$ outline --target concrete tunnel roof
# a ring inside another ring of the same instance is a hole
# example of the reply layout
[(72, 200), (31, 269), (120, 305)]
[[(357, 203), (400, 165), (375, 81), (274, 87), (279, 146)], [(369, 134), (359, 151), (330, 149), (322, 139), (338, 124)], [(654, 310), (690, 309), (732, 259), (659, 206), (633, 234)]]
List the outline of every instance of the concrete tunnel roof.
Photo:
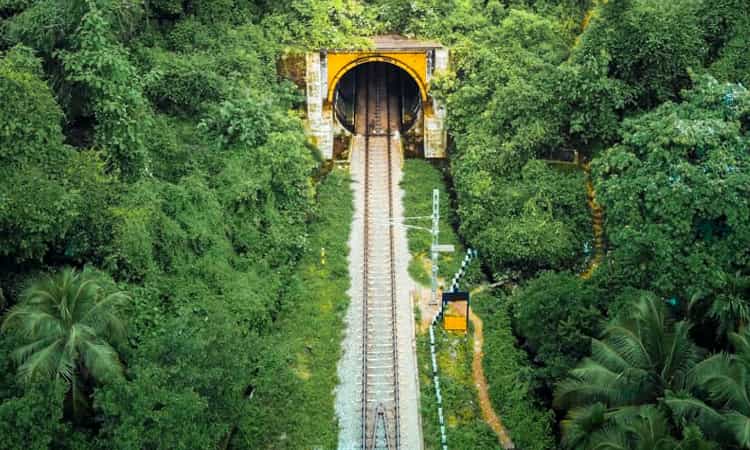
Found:
[(443, 47), (440, 43), (432, 41), (421, 40), (413, 39), (394, 34), (386, 35), (376, 36), (371, 39), (374, 45), (375, 50), (419, 50), (439, 48)]
[(334, 53), (348, 53), (361, 51), (374, 52), (372, 51), (392, 52), (424, 51), (434, 49), (444, 48), (443, 45), (437, 42), (410, 38), (395, 34), (374, 36), (369, 38), (372, 44), (372, 48), (359, 50), (351, 48), (328, 48), (322, 50)]

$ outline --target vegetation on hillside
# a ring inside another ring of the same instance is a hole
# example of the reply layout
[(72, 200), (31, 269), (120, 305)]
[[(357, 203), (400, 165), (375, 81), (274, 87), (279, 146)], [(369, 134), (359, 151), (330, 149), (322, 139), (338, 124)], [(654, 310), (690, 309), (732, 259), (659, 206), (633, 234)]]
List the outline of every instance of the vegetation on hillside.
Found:
[[(494, 402), (517, 442), (541, 449), (557, 436), (549, 422), (557, 416), (560, 448), (685, 449), (750, 448), (747, 323), (750, 318), (750, 213), (750, 11), (745, 0), (151, 0), (0, 0), (0, 303), (4, 322), (0, 345), (0, 448), (295, 448), (334, 445), (333, 388), (346, 282), (344, 252), (328, 227), (344, 228), (351, 213), (338, 199), (350, 199), (340, 175), (323, 175), (316, 151), (307, 143), (298, 112), (304, 93), (276, 74), (276, 60), (286, 49), (359, 46), (363, 36), (391, 32), (439, 40), (452, 47), (452, 70), (435, 76), (430, 93), (447, 103), (451, 145), (450, 174), (456, 201), (458, 239), (479, 250), (486, 273), (506, 286), (482, 299), (488, 353), (485, 368)], [(577, 278), (590, 261), (593, 241), (584, 174), (574, 166), (549, 163), (575, 156), (590, 166), (597, 199), (605, 211), (606, 253), (590, 280)], [(327, 327), (319, 341), (298, 323), (320, 311), (314, 326)], [(320, 247), (327, 247), (328, 266), (319, 266)], [(77, 283), (85, 285), (78, 295), (66, 294)]]
[[(530, 364), (522, 361), (518, 373), (538, 402), (560, 412), (562, 448), (747, 448), (742, 398), (749, 385), (742, 378), (740, 337), (747, 323), (750, 298), (748, 168), (747, 55), (736, 50), (748, 38), (748, 11), (743, 2), (686, 0), (663, 2), (648, 0), (617, 1), (435, 2), (424, 0), (405, 8), (397, 1), (379, 3), (401, 17), (388, 21), (419, 35), (440, 39), (453, 47), (453, 70), (436, 78), (432, 92), (447, 102), (452, 140), (451, 171), (458, 201), (459, 231), (466, 244), (478, 248), (487, 272), (498, 280), (510, 280), (504, 293), (477, 308), (509, 316), (517, 346), (528, 352)], [(550, 159), (574, 160), (590, 163), (597, 200), (604, 208), (607, 254), (589, 281), (578, 278), (590, 257), (593, 239), (583, 174), (570, 165), (549, 164)], [(628, 341), (612, 330), (637, 326), (642, 333), (646, 323), (653, 328), (645, 338), (658, 354), (637, 356), (637, 341)], [(498, 383), (508, 375), (489, 350), (485, 366), (490, 383)], [(505, 329), (493, 330), (491, 316), (485, 320), (488, 343), (504, 335)], [(493, 396), (501, 412), (508, 395), (495, 389)], [(501, 329), (510, 323), (499, 319), (495, 322)]]
[[(347, 232), (352, 210), (348, 185), (338, 173), (323, 177), (315, 149), (307, 143), (297, 109), (303, 96), (296, 87), (276, 75), (276, 61), (286, 45), (312, 46), (347, 40), (347, 32), (357, 29), (346, 7), (332, 2), (296, 1), (290, 7), (275, 2), (222, 0), (134, 2), (130, 0), (20, 1), (0, 1), (0, 289), (0, 308), (6, 308), (0, 342), (0, 448), (294, 448), (336, 445), (337, 428), (333, 416), (333, 392), (347, 286), (346, 249), (337, 239)], [(319, 268), (320, 247), (328, 248), (326, 266)]]

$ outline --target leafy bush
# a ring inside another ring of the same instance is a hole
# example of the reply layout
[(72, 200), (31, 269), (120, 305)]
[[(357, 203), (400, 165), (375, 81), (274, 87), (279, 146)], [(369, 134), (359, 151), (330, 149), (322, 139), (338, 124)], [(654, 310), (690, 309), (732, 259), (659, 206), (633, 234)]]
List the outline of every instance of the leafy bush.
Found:
[(750, 86), (750, 56), (746, 50), (750, 45), (750, 15), (746, 15), (743, 20), (737, 22), (733, 33), (726, 43), (721, 49), (717, 59), (710, 67), (710, 72), (721, 80), (736, 83), (741, 83), (746, 86)]
[(187, 17), (177, 22), (166, 36), (166, 39), (170, 50), (186, 54), (193, 50), (207, 50), (216, 44), (216, 40), (212, 34), (215, 34), (215, 28), (204, 24), (192, 17)]
[[(603, 315), (601, 310), (604, 305), (599, 293), (590, 284), (583, 281), (578, 276), (564, 273), (545, 272), (514, 293), (509, 301), (512, 306), (515, 327), (525, 346), (534, 357), (535, 366), (532, 371), (532, 376), (535, 387), (551, 392), (555, 384), (565, 377), (570, 369), (574, 367), (577, 361), (588, 354), (590, 346), (590, 336), (596, 335)], [(555, 335), (555, 339), (548, 338)]]
[(554, 414), (540, 405), (535, 398), (533, 390), (524, 378), (524, 374), (530, 370), (526, 354), (515, 345), (515, 339), (511, 332), (511, 319), (508, 312), (507, 299), (493, 297), (482, 293), (472, 299), (473, 307), (482, 315), (484, 324), (484, 365), (489, 384), (490, 396), (496, 411), (509, 431), (510, 436), (517, 448), (532, 450), (548, 450), (555, 447), (553, 433)]
[(63, 145), (63, 137), (61, 129), (62, 113), (46, 83), (40, 79), (41, 65), (26, 48), (16, 47), (0, 60), (0, 157), (0, 254), (11, 257), (18, 261), (41, 258), (52, 245), (68, 232), (77, 213), (77, 194), (68, 190), (61, 182), (67, 162), (71, 155), (71, 149)]
[(315, 164), (302, 134), (273, 132), (268, 137), (268, 142), (257, 148), (250, 150), (243, 149), (235, 151), (217, 180), (220, 187), (222, 204), (232, 216), (230, 234), (235, 250), (241, 254), (256, 255), (275, 266), (295, 260), (306, 246), (307, 238), (303, 231), (305, 222), (310, 218), (313, 192), (309, 177)]
[(200, 125), (210, 133), (214, 134), (222, 145), (229, 146), (240, 144), (251, 147), (262, 145), (266, 140), (271, 128), (271, 117), (269, 117), (270, 101), (254, 97), (244, 96), (238, 99), (226, 100), (216, 107)]
[(747, 90), (736, 85), (720, 84), (710, 77), (701, 79), (695, 89), (685, 93), (685, 102), (681, 104), (666, 103), (652, 112), (624, 121), (623, 144), (610, 149), (593, 163), (600, 200), (607, 212), (607, 231), (612, 250), (610, 263), (618, 278), (628, 281), (631, 286), (649, 289), (666, 297), (676, 297), (686, 300), (697, 294), (713, 295), (725, 289), (728, 278), (719, 274), (733, 274), (747, 265), (750, 236), (750, 215), (748, 170), (750, 161), (747, 151), (748, 138), (741, 122), (750, 116)]
[(687, 70), (702, 68), (706, 48), (699, 20), (698, 8), (702, 2), (695, 0), (678, 0), (666, 2), (655, 0), (630, 0), (602, 3), (598, 8), (597, 13), (582, 36), (580, 44), (574, 53), (575, 60), (581, 61), (587, 58), (606, 56), (609, 62), (609, 76), (625, 82), (633, 93), (638, 107), (652, 107), (666, 100), (676, 98), (681, 89), (691, 86)]
[(195, 114), (204, 103), (220, 101), (227, 82), (210, 68), (214, 63), (213, 59), (201, 54), (181, 55), (175, 55), (164, 52), (151, 51), (151, 56), (153, 67), (144, 88), (149, 99), (160, 109), (167, 112), (173, 112), (189, 114)]
[[(160, 333), (142, 345), (137, 356), (128, 368), (132, 382), (107, 385), (97, 393), (96, 402), (108, 419), (101, 437), (108, 441), (136, 447), (191, 449), (212, 447), (227, 437), (231, 427), (246, 411), (250, 404), (245, 397), (253, 372), (257, 370), (255, 352), (235, 350), (252, 346), (255, 339), (242, 330), (238, 323), (210, 298), (204, 304), (160, 325)], [(227, 377), (228, 372), (236, 375)]]
[[(578, 64), (566, 60), (568, 53), (564, 30), (553, 20), (524, 10), (510, 10), (497, 26), (476, 33), (471, 42), (456, 57), (456, 76), (448, 75), (438, 79), (437, 93), (447, 99), (450, 127), (455, 139), (452, 171), (458, 196), (461, 231), (466, 239), (486, 256), (491, 270), (496, 274), (510, 270), (531, 273), (537, 270), (574, 266), (582, 257), (583, 243), (590, 240), (590, 221), (586, 205), (583, 175), (549, 168), (534, 159), (550, 157), (556, 149), (600, 145), (616, 138), (619, 125), (619, 113), (627, 99), (627, 91), (619, 81), (606, 78), (606, 67), (593, 58)], [(589, 156), (591, 150), (581, 150), (580, 155)]]
[(69, 426), (62, 421), (62, 405), (65, 391), (63, 387), (53, 385), (48, 387), (42, 386), (34, 387), (21, 396), (1, 399), (0, 404), (0, 448), (26, 448), (34, 450), (44, 450), (61, 443), (62, 436), (66, 436), (65, 440), (69, 442), (74, 440)]
[(42, 78), (41, 61), (34, 57), (31, 49), (17, 45), (0, 59), (0, 143), (0, 167), (4, 170), (17, 169), (32, 164), (46, 167), (58, 165), (65, 160), (68, 150), (63, 147), (63, 139), (62, 128), (63, 114), (46, 82)]
[(184, 0), (153, 0), (149, 2), (149, 9), (158, 17), (171, 17), (180, 16), (183, 12), (183, 8)]
[(142, 93), (141, 81), (133, 65), (129, 62), (126, 50), (111, 39), (108, 21), (99, 9), (92, 7), (83, 17), (75, 38), (75, 51), (62, 51), (58, 54), (63, 62), (67, 80), (75, 83), (90, 99), (96, 122), (96, 144), (107, 151), (110, 162), (126, 179), (138, 179), (146, 166), (147, 157), (146, 148), (146, 136), (152, 120), (151, 115)]
[(111, 213), (113, 217), (113, 237), (106, 254), (106, 267), (110, 272), (117, 273), (124, 279), (137, 280), (142, 280), (156, 269), (153, 248), (154, 244), (156, 223), (160, 208), (156, 190), (152, 188), (155, 183), (142, 182), (131, 185), (123, 195), (121, 204), (111, 206)]
[(70, 23), (60, 18), (69, 19), (69, 14), (64, 4), (55, 2), (31, 2), (27, 5), (23, 5), (19, 2), (14, 5), (13, 14), (8, 19), (4, 19), (0, 27), (2, 38), (0, 42), (4, 41), (11, 45), (23, 44), (46, 54), (51, 54), (54, 48), (58, 45), (64, 32), (68, 30)]
[(69, 161), (65, 169), (65, 189), (75, 199), (72, 208), (76, 213), (69, 232), (65, 236), (64, 248), (60, 250), (63, 257), (74, 263), (81, 264), (88, 262), (99, 264), (104, 261), (102, 257), (112, 238), (112, 226), (114, 222), (110, 206), (118, 201), (121, 187), (119, 181), (112, 175), (107, 173), (104, 157), (101, 152), (87, 150), (75, 153)]
[(585, 202), (585, 192), (583, 176), (578, 172), (560, 172), (540, 161), (530, 161), (519, 175), (493, 179), (486, 171), (461, 175), (461, 187), (468, 186), (467, 191), (460, 196), (459, 211), (463, 219), (461, 230), (485, 257), (493, 271), (499, 273), (506, 269), (519, 270), (527, 273), (538, 269), (574, 265), (582, 255), (582, 242), (590, 238), (590, 218)]

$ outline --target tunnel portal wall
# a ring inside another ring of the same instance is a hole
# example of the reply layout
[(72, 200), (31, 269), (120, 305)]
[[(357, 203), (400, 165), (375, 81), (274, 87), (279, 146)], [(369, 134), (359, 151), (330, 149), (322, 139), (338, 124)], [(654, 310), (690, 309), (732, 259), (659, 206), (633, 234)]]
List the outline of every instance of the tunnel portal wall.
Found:
[(330, 51), (311, 52), (306, 55), (307, 121), (308, 134), (313, 144), (318, 148), (325, 159), (333, 159), (334, 132), (338, 129), (332, 102), (336, 84), (347, 72), (360, 65), (370, 62), (383, 62), (395, 65), (406, 71), (414, 80), (419, 88), (423, 103), (424, 123), (424, 154), (426, 158), (446, 158), (447, 135), (445, 127), (446, 108), (429, 95), (429, 82), (434, 74), (448, 69), (449, 59), (448, 49), (440, 47), (414, 50), (364, 51)]

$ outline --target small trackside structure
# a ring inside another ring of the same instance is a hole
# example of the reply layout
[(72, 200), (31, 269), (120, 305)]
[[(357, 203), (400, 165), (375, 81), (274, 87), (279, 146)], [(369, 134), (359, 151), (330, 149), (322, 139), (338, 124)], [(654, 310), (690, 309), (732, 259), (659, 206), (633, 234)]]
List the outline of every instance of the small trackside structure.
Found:
[(443, 326), (446, 331), (464, 333), (468, 331), (469, 318), (470, 298), (469, 292), (444, 292), (442, 295), (442, 310)]
[(372, 38), (371, 48), (356, 50), (324, 49), (305, 54), (305, 79), (307, 98), (307, 130), (312, 143), (318, 148), (325, 159), (329, 160), (334, 158), (334, 138), (349, 134), (347, 127), (342, 124), (336, 111), (336, 106), (339, 101), (337, 87), (347, 73), (362, 65), (370, 63), (385, 63), (403, 70), (415, 83), (418, 89), (418, 100), (419, 106), (416, 119), (411, 127), (411, 132), (417, 134), (425, 158), (446, 158), (447, 135), (445, 127), (446, 108), (431, 96), (429, 87), (434, 75), (449, 68), (449, 50), (437, 43), (407, 39), (399, 36), (390, 35)]

